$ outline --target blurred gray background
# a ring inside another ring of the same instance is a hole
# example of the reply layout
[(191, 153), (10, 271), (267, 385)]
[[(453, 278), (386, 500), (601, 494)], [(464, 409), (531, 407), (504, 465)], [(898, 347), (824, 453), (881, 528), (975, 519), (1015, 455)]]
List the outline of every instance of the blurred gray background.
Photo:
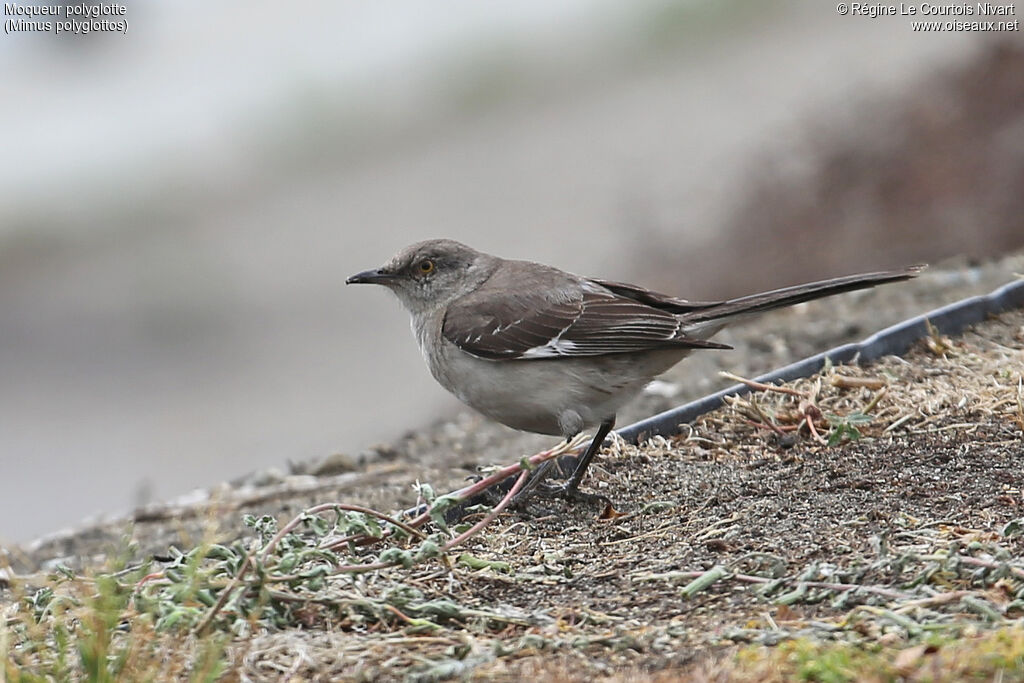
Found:
[[(574, 271), (654, 285), (681, 296), (713, 297), (964, 252), (984, 256), (1019, 244), (1024, 126), (1020, 102), (1004, 91), (1021, 73), (993, 44), (1016, 36), (913, 33), (906, 19), (839, 17), (832, 2), (522, 0), (516, 3), (310, 0), (298, 2), (128, 3), (128, 33), (81, 37), (23, 34), (0, 36), (2, 157), (0, 168), (0, 541), (14, 541), (265, 468), (362, 449), (455, 410), (456, 402), (433, 383), (422, 363), (400, 307), (383, 291), (343, 287), (345, 276), (379, 264), (408, 242), (444, 235), (504, 256), (536, 258)], [(979, 102), (1002, 98), (985, 128), (965, 132)], [(966, 164), (959, 151), (982, 145)]]

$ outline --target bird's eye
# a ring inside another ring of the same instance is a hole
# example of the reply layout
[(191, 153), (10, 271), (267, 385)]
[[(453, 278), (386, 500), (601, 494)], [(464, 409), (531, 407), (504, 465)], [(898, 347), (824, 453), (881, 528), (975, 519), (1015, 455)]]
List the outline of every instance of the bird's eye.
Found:
[(422, 261), (418, 265), (418, 269), (421, 274), (428, 274), (434, 271), (435, 267), (435, 263), (431, 260), (427, 259)]

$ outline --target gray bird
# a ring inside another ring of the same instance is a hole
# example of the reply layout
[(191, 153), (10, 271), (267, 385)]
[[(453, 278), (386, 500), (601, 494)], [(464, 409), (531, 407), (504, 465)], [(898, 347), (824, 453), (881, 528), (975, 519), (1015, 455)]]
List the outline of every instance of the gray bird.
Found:
[(616, 413), (648, 383), (696, 349), (730, 349), (728, 345), (707, 340), (724, 326), (742, 317), (827, 296), (915, 277), (922, 267), (847, 276), (723, 301), (697, 302), (671, 297), (634, 285), (575, 275), (540, 263), (498, 258), (449, 239), (419, 242), (401, 250), (383, 266), (348, 277), (346, 282), (380, 284), (394, 292), (411, 316), (412, 329), (432, 376), (458, 399), (489, 418), (519, 430), (571, 438), (583, 430), (597, 425), (596, 434), (562, 490), (568, 498), (592, 498), (579, 492), (579, 485), (588, 465), (614, 425)]

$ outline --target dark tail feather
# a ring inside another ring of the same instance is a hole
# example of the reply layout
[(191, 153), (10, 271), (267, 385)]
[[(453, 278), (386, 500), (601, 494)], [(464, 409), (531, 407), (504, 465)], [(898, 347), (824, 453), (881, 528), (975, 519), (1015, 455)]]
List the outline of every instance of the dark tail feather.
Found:
[(927, 265), (916, 265), (898, 270), (853, 275), (784, 288), (725, 301), (706, 308), (685, 313), (682, 317), (689, 323), (697, 323), (708, 322), (736, 316), (759, 313), (845, 292), (868, 288), (881, 284), (906, 280), (916, 277)]

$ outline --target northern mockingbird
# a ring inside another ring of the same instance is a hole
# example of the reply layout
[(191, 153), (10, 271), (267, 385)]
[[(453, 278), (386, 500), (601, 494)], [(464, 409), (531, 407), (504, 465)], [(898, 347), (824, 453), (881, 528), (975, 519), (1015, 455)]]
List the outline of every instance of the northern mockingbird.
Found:
[(383, 285), (395, 293), (410, 314), (413, 332), (433, 378), (460, 400), (491, 419), (520, 430), (569, 438), (596, 424), (597, 432), (563, 489), (568, 498), (586, 497), (577, 490), (587, 467), (613, 426), (617, 411), (657, 375), (669, 369), (695, 349), (728, 349), (732, 347), (707, 340), (725, 325), (741, 317), (844, 292), (914, 277), (922, 267), (847, 276), (723, 301), (697, 302), (671, 297), (634, 285), (580, 276), (538, 263), (498, 258), (448, 239), (424, 241), (404, 248), (383, 266), (348, 277), (346, 284), (367, 283)]

